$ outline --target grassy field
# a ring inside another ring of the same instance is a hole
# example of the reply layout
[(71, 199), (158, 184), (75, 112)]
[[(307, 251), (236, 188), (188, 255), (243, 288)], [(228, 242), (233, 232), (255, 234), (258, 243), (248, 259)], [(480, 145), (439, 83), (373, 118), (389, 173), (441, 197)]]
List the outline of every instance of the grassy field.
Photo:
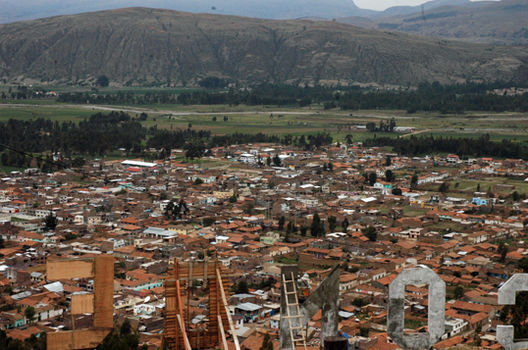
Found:
[[(48, 100), (10, 101), (0, 104), (0, 122), (12, 118), (24, 120), (40, 118), (47, 118), (59, 121), (72, 121), (77, 122), (98, 111), (123, 110), (134, 116), (144, 112), (150, 116), (143, 124), (147, 127), (155, 126), (167, 129), (179, 129), (191, 126), (195, 129), (210, 130), (213, 134), (250, 133), (305, 135), (328, 131), (336, 140), (342, 140), (350, 133), (355, 141), (361, 141), (375, 135), (355, 126), (395, 118), (398, 126), (415, 127), (414, 135), (429, 135), (447, 137), (478, 137), (485, 134), (490, 134), (493, 141), (508, 139), (519, 142), (528, 142), (528, 114), (514, 113), (481, 114), (471, 113), (460, 115), (440, 115), (436, 113), (418, 113), (410, 115), (404, 111), (394, 110), (373, 110), (359, 111), (325, 110), (320, 106), (302, 107), (246, 106), (211, 105), (205, 106), (160, 105), (138, 106), (114, 106), (62, 104)], [(396, 137), (402, 134), (390, 133), (376, 133), (376, 137), (387, 136)], [(224, 122), (224, 115), (228, 120)]]
[(25, 168), (20, 168), (12, 166), (5, 166), (0, 164), (0, 173), (5, 173), (7, 174), (13, 171), (23, 171), (24, 169)]
[(94, 113), (94, 111), (89, 109), (83, 109), (74, 107), (60, 106), (54, 104), (38, 105), (34, 104), (26, 105), (19, 105), (12, 104), (8, 105), (4, 105), (0, 106), (0, 121), (6, 121), (10, 119), (28, 120), (40, 118), (47, 118), (61, 122), (64, 121), (79, 121), (88, 116)]

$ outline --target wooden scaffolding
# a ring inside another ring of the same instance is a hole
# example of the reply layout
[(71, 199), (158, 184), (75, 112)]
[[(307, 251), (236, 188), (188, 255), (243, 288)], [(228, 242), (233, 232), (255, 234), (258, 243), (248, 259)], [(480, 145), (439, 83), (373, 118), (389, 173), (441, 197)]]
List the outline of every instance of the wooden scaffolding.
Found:
[[(236, 349), (240, 348), (228, 307), (226, 291), (229, 285), (227, 270), (215, 259), (214, 261), (190, 262), (180, 262), (176, 261), (173, 267), (169, 272), (165, 285), (165, 293), (166, 307), (164, 341), (168, 349), (173, 350), (212, 349), (220, 346), (227, 350), (226, 332), (230, 329)], [(207, 321), (204, 327), (191, 327), (190, 301), (192, 296), (193, 281), (202, 280), (204, 288), (208, 288), (209, 292)]]

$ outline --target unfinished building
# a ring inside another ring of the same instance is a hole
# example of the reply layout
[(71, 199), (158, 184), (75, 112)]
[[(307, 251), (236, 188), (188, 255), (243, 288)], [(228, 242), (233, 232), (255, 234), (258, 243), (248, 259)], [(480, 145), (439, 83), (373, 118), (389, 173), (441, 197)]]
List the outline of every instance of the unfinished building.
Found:
[[(217, 260), (211, 261), (206, 260), (202, 262), (180, 262), (176, 261), (168, 276), (165, 285), (166, 310), (165, 321), (164, 341), (167, 348), (173, 350), (210, 349), (221, 346), (225, 350), (229, 349), (226, 340), (229, 330), (236, 348), (240, 349), (229, 310), (227, 300), (228, 274), (224, 267)], [(208, 289), (208, 321), (205, 327), (195, 328), (191, 327), (191, 317), (189, 309), (189, 302), (192, 296), (193, 282), (201, 280)]]
[(77, 278), (89, 278), (94, 280), (94, 294), (73, 294), (71, 301), (71, 312), (72, 318), (76, 315), (89, 313), (93, 314), (93, 324), (91, 328), (47, 333), (47, 350), (66, 350), (89, 349), (96, 348), (110, 332), (113, 328), (114, 261), (114, 257), (107, 255), (102, 255), (94, 258), (58, 260), (48, 260), (46, 266), (47, 280), (65, 280)]

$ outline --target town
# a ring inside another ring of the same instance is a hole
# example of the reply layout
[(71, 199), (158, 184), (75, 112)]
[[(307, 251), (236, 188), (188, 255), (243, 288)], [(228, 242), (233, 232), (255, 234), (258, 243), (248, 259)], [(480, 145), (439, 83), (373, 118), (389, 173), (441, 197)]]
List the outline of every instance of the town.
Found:
[[(47, 333), (89, 327), (92, 314), (73, 315), (70, 306), (73, 296), (94, 291), (93, 279), (49, 280), (46, 273), (46, 262), (55, 259), (75, 259), (111, 255), (114, 259), (114, 323), (137, 335), (138, 345), (148, 349), (162, 348), (165, 320), (165, 285), (171, 266), (187, 262), (218, 262), (228, 273), (228, 305), (241, 349), (279, 348), (281, 288), (281, 266), (298, 265), (300, 293), (310, 294), (337, 265), (339, 270), (339, 330), (353, 349), (401, 349), (387, 333), (388, 286), (403, 269), (427, 265), (446, 283), (445, 332), (433, 348), (442, 350), (460, 344), (488, 349), (501, 349), (496, 332), (498, 324), (513, 324), (518, 338), (528, 335), (526, 298), (518, 298), (518, 308), (498, 304), (498, 289), (515, 273), (528, 271), (528, 247), (524, 238), (528, 221), (528, 162), (518, 159), (470, 158), (449, 154), (405, 158), (385, 148), (367, 147), (359, 143), (334, 143), (311, 151), (270, 143), (246, 144), (212, 148), (202, 160), (185, 159), (184, 150), (172, 149), (168, 158), (151, 162), (140, 159), (91, 159), (81, 166), (43, 174), (38, 168), (4, 173), (0, 181), (0, 332), (12, 342), (37, 342)], [(405, 333), (427, 332), (429, 290), (426, 285), (408, 285), (405, 289)], [(208, 320), (207, 287), (203, 281), (195, 281), (186, 300), (187, 328), (198, 329)], [(319, 348), (322, 314), (319, 310), (307, 324), (306, 341), (308, 348)]]

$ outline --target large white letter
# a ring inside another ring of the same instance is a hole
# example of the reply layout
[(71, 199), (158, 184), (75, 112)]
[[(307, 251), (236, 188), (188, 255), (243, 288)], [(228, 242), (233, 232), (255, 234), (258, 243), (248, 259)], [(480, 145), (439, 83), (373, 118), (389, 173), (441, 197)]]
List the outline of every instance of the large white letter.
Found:
[[(522, 291), (528, 291), (528, 273), (514, 274), (499, 290), (498, 303), (500, 305), (515, 305), (516, 293)], [(528, 341), (514, 342), (514, 327), (510, 325), (497, 325), (497, 341), (507, 350), (519, 350), (528, 348)]]
[[(416, 268), (405, 269), (392, 281), (389, 287), (389, 303), (387, 324), (389, 336), (400, 346), (406, 349), (413, 350), (430, 349), (444, 333), (445, 327), (445, 282), (432, 270), (428, 266), (421, 265)], [(420, 334), (412, 334), (404, 335), (404, 320), (405, 286), (410, 284), (417, 285), (429, 284), (428, 311), (428, 333)]]

